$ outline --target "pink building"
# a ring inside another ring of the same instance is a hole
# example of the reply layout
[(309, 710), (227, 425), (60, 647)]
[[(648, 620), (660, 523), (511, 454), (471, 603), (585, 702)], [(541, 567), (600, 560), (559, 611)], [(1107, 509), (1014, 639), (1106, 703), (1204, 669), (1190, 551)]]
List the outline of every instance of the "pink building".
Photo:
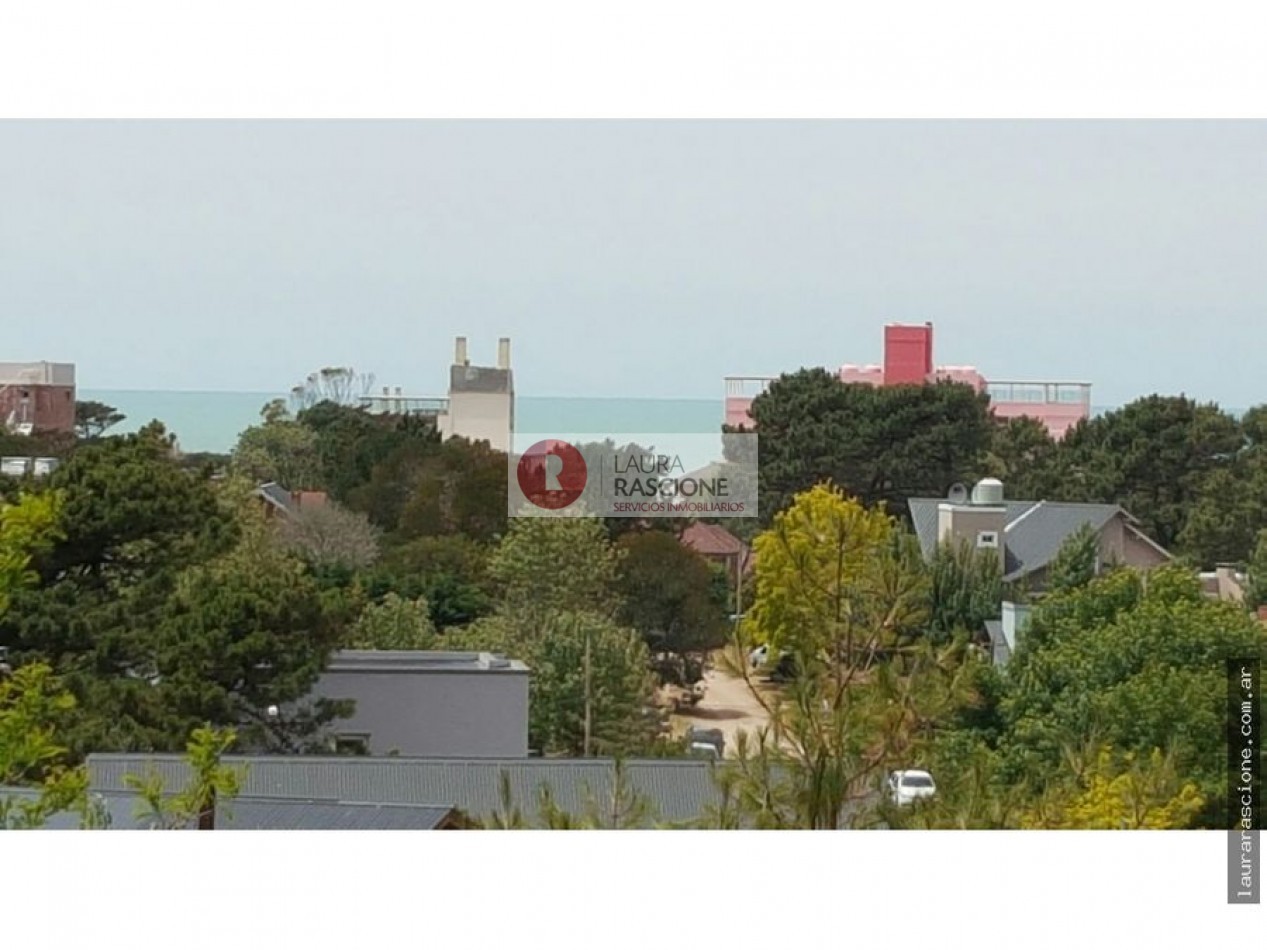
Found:
[[(966, 384), (989, 395), (992, 411), (999, 418), (1031, 417), (1044, 424), (1055, 438), (1061, 438), (1069, 428), (1090, 415), (1090, 383), (1062, 381), (988, 380), (973, 366), (935, 366), (933, 360), (933, 330), (931, 322), (923, 325), (888, 324), (885, 328), (884, 365), (842, 365), (837, 374), (842, 382), (876, 385), (918, 384), (940, 380), (949, 380)], [(726, 376), (725, 423), (734, 426), (753, 424), (748, 412), (754, 398), (778, 377), (748, 376)]]

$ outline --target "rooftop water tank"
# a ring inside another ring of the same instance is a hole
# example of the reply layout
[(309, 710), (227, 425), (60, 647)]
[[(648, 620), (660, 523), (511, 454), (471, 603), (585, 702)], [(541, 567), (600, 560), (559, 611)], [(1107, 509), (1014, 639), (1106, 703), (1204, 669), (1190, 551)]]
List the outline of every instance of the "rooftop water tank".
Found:
[(1000, 506), (1004, 504), (1004, 488), (1002, 482), (993, 478), (985, 478), (978, 482), (972, 490), (972, 504), (978, 506)]

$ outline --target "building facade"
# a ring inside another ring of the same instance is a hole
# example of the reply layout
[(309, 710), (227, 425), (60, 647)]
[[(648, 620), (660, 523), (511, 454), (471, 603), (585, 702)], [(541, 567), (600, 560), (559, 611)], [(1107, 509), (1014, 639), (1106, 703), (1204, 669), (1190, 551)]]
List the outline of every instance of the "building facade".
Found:
[(528, 669), (522, 662), (484, 653), (425, 651), (344, 650), (336, 652), (313, 690), (313, 697), (356, 702), (353, 715), (336, 723), (335, 731), (344, 749), (375, 755), (482, 758), (521, 757), (528, 755)]
[[(1070, 428), (1090, 415), (1090, 383), (1043, 380), (986, 379), (974, 366), (935, 366), (933, 355), (933, 328), (931, 323), (920, 325), (889, 324), (884, 330), (884, 364), (844, 364), (836, 373), (841, 382), (883, 386), (926, 383), (944, 380), (963, 383), (989, 396), (991, 409), (996, 417), (1007, 419), (1027, 416), (1043, 423), (1054, 437), (1059, 438)], [(752, 426), (749, 410), (753, 399), (778, 377), (726, 376), (725, 423), (732, 426)]]
[(74, 364), (42, 362), (25, 363), (13, 362), (0, 362), (0, 426), (7, 432), (28, 435), (35, 431), (74, 432), (76, 391)]
[(399, 387), (384, 387), (381, 395), (363, 397), (362, 404), (372, 412), (420, 415), (432, 419), (443, 437), (461, 436), (473, 442), (484, 441), (497, 451), (510, 452), (514, 422), (514, 395), (513, 374), (510, 363), (510, 339), (499, 339), (496, 366), (471, 365), (466, 337), (457, 337), (454, 360), (450, 368), (448, 393), (446, 397), (404, 395)]

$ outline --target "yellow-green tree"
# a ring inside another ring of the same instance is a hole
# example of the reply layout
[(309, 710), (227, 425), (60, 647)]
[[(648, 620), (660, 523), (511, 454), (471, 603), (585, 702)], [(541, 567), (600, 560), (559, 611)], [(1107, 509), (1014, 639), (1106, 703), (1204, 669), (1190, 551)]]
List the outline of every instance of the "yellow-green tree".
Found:
[(1027, 829), (1075, 829), (1098, 830), (1138, 829), (1158, 830), (1187, 828), (1203, 809), (1205, 801), (1196, 784), (1180, 775), (1171, 756), (1155, 748), (1147, 757), (1128, 752), (1118, 757), (1108, 746), (1096, 751), (1094, 758), (1070, 789), (1057, 789), (1040, 800), (1021, 817), (1021, 827)]
[(788, 651), (800, 658), (835, 657), (864, 663), (879, 647), (892, 644), (897, 634), (918, 624), (925, 609), (926, 580), (907, 536), (899, 532), (896, 523), (879, 506), (867, 508), (827, 483), (796, 495), (790, 507), (776, 515), (771, 528), (755, 538), (755, 599), (746, 621), (752, 641), (769, 644), (772, 652)]
[(827, 483), (797, 495), (789, 508), (776, 516), (770, 529), (755, 539), (757, 581), (754, 603), (736, 638), (741, 657), (754, 642), (766, 642), (774, 656), (790, 655), (796, 671), (794, 682), (777, 692), (757, 687), (746, 664), (741, 668), (754, 696), (769, 712), (769, 727), (737, 741), (737, 762), (721, 776), (724, 802), (712, 819), (722, 827), (747, 824), (772, 828), (832, 828), (869, 823), (876, 792), (888, 768), (916, 766), (910, 759), (920, 740), (942, 713), (961, 702), (966, 651), (961, 641), (936, 646), (916, 636), (927, 610), (927, 574), (914, 541), (879, 508), (867, 509)]
[(35, 495), (23, 495), (16, 504), (0, 504), (0, 615), (7, 611), (13, 591), (34, 579), (30, 567), (32, 556), (47, 548), (58, 537), (57, 521), (59, 510), (59, 497), (50, 493)]

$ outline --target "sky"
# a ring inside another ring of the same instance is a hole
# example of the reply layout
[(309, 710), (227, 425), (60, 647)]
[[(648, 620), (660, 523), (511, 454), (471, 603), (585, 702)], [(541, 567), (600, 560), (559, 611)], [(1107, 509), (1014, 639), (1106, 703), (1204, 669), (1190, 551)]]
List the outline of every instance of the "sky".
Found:
[(988, 377), (1090, 381), (1094, 405), (1117, 405), (1151, 392), (1180, 393), (1238, 408), (1267, 401), (1259, 366), (1267, 345), (1267, 122), (664, 122), (500, 122), (0, 122), (0, 360), (74, 361), (81, 388), (282, 392), (321, 366), (351, 366), (407, 393), (443, 395), (455, 336), (468, 336), (472, 363), (493, 364), (498, 337), (511, 336), (516, 389), (520, 395), (722, 398), (723, 376), (880, 361), (885, 322), (934, 323), (936, 363), (975, 365)]

